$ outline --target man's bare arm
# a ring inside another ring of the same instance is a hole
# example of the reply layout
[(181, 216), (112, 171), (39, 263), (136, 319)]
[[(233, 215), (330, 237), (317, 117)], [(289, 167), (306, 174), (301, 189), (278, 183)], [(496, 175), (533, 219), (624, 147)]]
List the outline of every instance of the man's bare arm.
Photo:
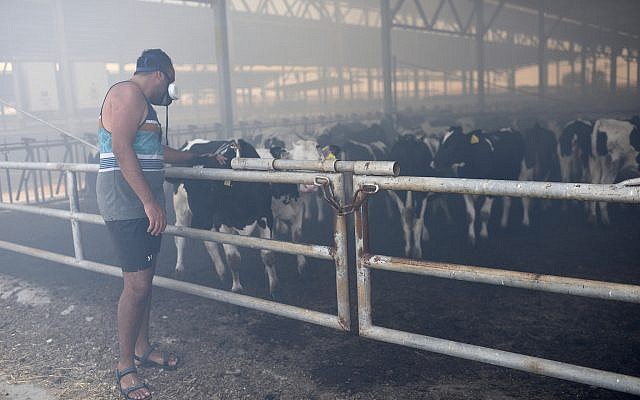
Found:
[(133, 145), (138, 126), (145, 114), (147, 105), (139, 89), (132, 84), (124, 83), (113, 88), (109, 94), (103, 110), (102, 122), (106, 129), (110, 131), (112, 136), (112, 146), (113, 152), (118, 161), (123, 176), (143, 204), (147, 216), (150, 222), (148, 231), (153, 235), (157, 235), (163, 231), (166, 226), (166, 219), (165, 212), (155, 198), (143, 174), (137, 157), (133, 149)]

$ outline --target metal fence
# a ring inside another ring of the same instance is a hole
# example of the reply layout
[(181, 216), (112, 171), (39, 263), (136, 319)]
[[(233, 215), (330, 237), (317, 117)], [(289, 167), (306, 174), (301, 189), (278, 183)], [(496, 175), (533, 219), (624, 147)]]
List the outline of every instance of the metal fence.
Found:
[[(11, 171), (7, 169), (0, 176), (0, 202), (17, 203), (39, 203), (58, 200), (67, 198), (67, 189), (65, 177), (63, 171), (41, 170), (29, 170)], [(52, 139), (38, 140), (24, 136), (20, 141), (0, 143), (0, 153), (4, 162), (43, 162), (86, 163), (91, 161), (91, 152), (80, 142), (62, 135), (62, 139)], [(78, 179), (81, 188), (86, 187), (86, 177), (83, 173)]]
[[(176, 226), (166, 226), (167, 234), (331, 260), (335, 263), (337, 314), (329, 314), (157, 276), (154, 280), (154, 285), (345, 331), (351, 330), (348, 272), (347, 231), (347, 215), (353, 211), (354, 217), (357, 282), (357, 308), (359, 335), (377, 340), (454, 356), (634, 394), (640, 394), (640, 378), (495, 349), (376, 326), (372, 322), (370, 270), (375, 269), (581, 296), (595, 298), (640, 303), (640, 286), (548, 275), (531, 274), (503, 269), (441, 263), (370, 254), (368, 238), (369, 233), (367, 199), (382, 190), (401, 190), (558, 199), (640, 203), (640, 188), (621, 184), (611, 185), (456, 179), (416, 177), (397, 177), (397, 164), (386, 162), (320, 162), (287, 160), (271, 161), (238, 159), (233, 162), (234, 170), (167, 168), (166, 177), (255, 182), (314, 184), (322, 187), (326, 198), (335, 209), (333, 246), (297, 244), (274, 240), (240, 236)], [(1, 248), (88, 270), (115, 276), (121, 276), (120, 268), (84, 259), (80, 223), (105, 224), (99, 215), (82, 213), (78, 207), (77, 173), (97, 173), (97, 165), (57, 163), (0, 162), (0, 169), (20, 169), (32, 171), (62, 171), (66, 176), (70, 207), (69, 211), (24, 204), (0, 203), (0, 209), (19, 211), (70, 220), (73, 235), (74, 257), (0, 240)], [(347, 203), (343, 172), (352, 173), (353, 189), (351, 203)], [(277, 169), (297, 168), (308, 172), (284, 172)]]
[[(640, 303), (640, 286), (512, 271), (504, 269), (442, 263), (393, 257), (371, 253), (369, 247), (369, 229), (367, 204), (366, 199), (354, 212), (355, 223), (359, 335), (364, 337), (491, 364), (634, 394), (640, 394), (640, 378), (489, 348), (377, 326), (372, 323), (371, 286), (371, 270), (375, 269), (465, 281), (475, 282), (603, 299)], [(623, 185), (603, 185), (537, 182), (412, 177), (384, 177), (353, 175), (354, 192), (368, 197), (382, 190), (398, 190), (541, 198), (640, 203), (640, 187), (631, 187)]]
[[(350, 323), (349, 287), (347, 265), (347, 233), (346, 216), (337, 214), (334, 220), (333, 246), (290, 243), (282, 241), (235, 235), (170, 225), (164, 230), (167, 234), (258, 249), (263, 249), (333, 261), (335, 265), (336, 279), (337, 314), (334, 315), (189, 283), (158, 276), (154, 277), (154, 285), (295, 319), (346, 331), (350, 330)], [(121, 268), (85, 259), (80, 226), (80, 222), (103, 225), (104, 221), (100, 215), (84, 213), (79, 210), (78, 186), (76, 176), (80, 173), (96, 173), (99, 166), (88, 164), (0, 162), (0, 169), (21, 169), (29, 171), (63, 171), (66, 176), (66, 183), (69, 195), (69, 211), (49, 208), (33, 205), (0, 202), (0, 209), (23, 212), (70, 220), (74, 247), (74, 257), (0, 240), (0, 248), (25, 254), (83, 269), (115, 276), (121, 276)], [(179, 178), (277, 183), (290, 183), (311, 185), (321, 183), (331, 185), (339, 201), (344, 202), (343, 174), (326, 172), (321, 174), (310, 172), (272, 172), (182, 168), (168, 168), (165, 175), (170, 178)]]

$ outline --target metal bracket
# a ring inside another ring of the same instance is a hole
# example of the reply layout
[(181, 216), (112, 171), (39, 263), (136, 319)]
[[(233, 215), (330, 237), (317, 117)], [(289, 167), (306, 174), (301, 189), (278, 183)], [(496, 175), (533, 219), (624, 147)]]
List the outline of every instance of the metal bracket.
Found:
[(338, 216), (344, 216), (352, 213), (361, 206), (363, 202), (367, 200), (368, 196), (379, 192), (379, 185), (375, 184), (364, 184), (355, 192), (351, 203), (343, 205), (340, 204), (336, 196), (330, 181), (327, 177), (321, 176), (314, 177), (314, 185), (319, 187), (321, 189), (324, 200), (335, 210)]

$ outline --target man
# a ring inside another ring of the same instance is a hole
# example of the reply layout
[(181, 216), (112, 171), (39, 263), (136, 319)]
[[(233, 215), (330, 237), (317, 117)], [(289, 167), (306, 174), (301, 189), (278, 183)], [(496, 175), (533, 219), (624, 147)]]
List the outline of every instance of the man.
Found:
[(152, 366), (172, 370), (178, 367), (179, 357), (159, 350), (149, 342), (149, 319), (152, 284), (162, 233), (166, 226), (165, 202), (163, 188), (164, 174), (163, 163), (192, 163), (197, 156), (191, 153), (178, 151), (161, 144), (162, 130), (153, 105), (167, 105), (171, 104), (175, 73), (171, 60), (168, 55), (158, 48), (144, 51), (138, 59), (135, 73), (129, 81), (119, 82), (110, 88), (105, 97), (99, 119), (100, 166), (96, 186), (96, 190), (99, 210), (104, 219), (115, 248), (116, 260), (123, 270), (124, 286), (118, 303), (117, 324), (119, 347), (119, 358), (116, 373), (118, 387), (125, 399), (149, 400), (152, 394), (138, 375), (136, 366)]

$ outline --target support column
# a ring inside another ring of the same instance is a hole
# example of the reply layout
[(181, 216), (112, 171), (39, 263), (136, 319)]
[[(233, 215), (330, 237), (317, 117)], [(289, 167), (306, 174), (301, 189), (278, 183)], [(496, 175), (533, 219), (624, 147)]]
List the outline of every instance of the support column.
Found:
[(231, 72), (229, 54), (227, 15), (226, 14), (226, 0), (211, 0), (214, 12), (215, 24), (216, 59), (217, 63), (219, 82), (220, 114), (224, 132), (226, 138), (233, 138), (233, 128), (234, 120), (233, 115), (234, 99), (231, 86)]
[(610, 57), (610, 70), (609, 85), (610, 93), (614, 95), (617, 91), (617, 60), (619, 52), (619, 48), (612, 47)]
[(586, 45), (582, 42), (581, 54), (581, 58), (580, 85), (581, 93), (584, 94), (586, 93), (586, 78), (587, 56), (587, 49)]
[(478, 74), (477, 87), (477, 98), (479, 111), (483, 113), (485, 106), (485, 69), (484, 46), (484, 36), (485, 32), (484, 19), (484, 0), (475, 0), (476, 30), (475, 38), (476, 42), (476, 61)]
[(419, 100), (420, 96), (419, 89), (419, 70), (416, 68), (414, 68), (413, 75), (414, 95), (414, 99)]
[(631, 65), (631, 60), (629, 52), (629, 50), (627, 47), (626, 67), (626, 79), (627, 83), (626, 86), (628, 91), (631, 87), (631, 71), (630, 73)]
[(538, 13), (538, 56), (539, 87), (538, 90), (541, 101), (546, 93), (548, 82), (547, 68), (546, 51), (546, 45), (547, 39), (545, 31), (544, 14), (544, 0), (538, 0), (539, 4)]
[(592, 91), (596, 91), (597, 77), (597, 49), (593, 52), (592, 65), (592, 81), (591, 83)]
[(636, 50), (636, 92), (639, 96), (640, 94), (640, 50)]
[(369, 100), (373, 99), (373, 80), (372, 75), (371, 68), (367, 68), (367, 92), (368, 98)]
[(384, 97), (383, 108), (386, 119), (392, 120), (393, 108), (392, 77), (391, 43), (391, 31), (392, 19), (390, 7), (390, 0), (380, 0), (381, 14), (382, 55), (382, 67), (383, 75)]
[(466, 70), (461, 70), (462, 91), (463, 95), (468, 95), (467, 80)]
[(446, 96), (448, 95), (448, 79), (446, 71), (443, 71), (442, 75), (443, 89), (443, 95)]
[(76, 111), (71, 74), (71, 64), (69, 59), (67, 50), (64, 26), (64, 12), (62, 0), (54, 0), (54, 13), (56, 41), (56, 45), (60, 70), (56, 74), (58, 86), (62, 91), (62, 111), (68, 127), (71, 131), (75, 130), (73, 126), (76, 119)]
[(576, 44), (577, 43), (573, 42), (572, 41), (570, 46), (571, 48), (570, 70), (571, 77), (570, 82), (570, 89), (572, 92), (575, 91), (576, 76), (575, 67)]
[(338, 85), (339, 101), (344, 102), (344, 65), (343, 42), (343, 17), (341, 9), (340, 0), (335, 0), (334, 4), (336, 25), (336, 41), (338, 57), (337, 58), (337, 63), (336, 70), (337, 68)]

